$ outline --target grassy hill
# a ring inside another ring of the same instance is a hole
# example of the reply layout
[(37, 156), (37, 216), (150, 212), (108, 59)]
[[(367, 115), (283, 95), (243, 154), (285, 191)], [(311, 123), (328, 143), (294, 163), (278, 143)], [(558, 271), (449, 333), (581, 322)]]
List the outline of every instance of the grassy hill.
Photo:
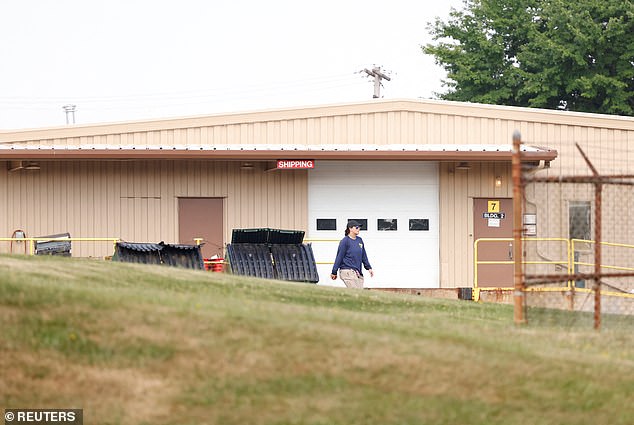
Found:
[(7, 256), (0, 256), (0, 408), (84, 408), (85, 424), (488, 424), (631, 424), (634, 413), (634, 335), (630, 332), (536, 326), (514, 327), (511, 306), (433, 299), (372, 291), (359, 291), (243, 278), (223, 274), (84, 260)]

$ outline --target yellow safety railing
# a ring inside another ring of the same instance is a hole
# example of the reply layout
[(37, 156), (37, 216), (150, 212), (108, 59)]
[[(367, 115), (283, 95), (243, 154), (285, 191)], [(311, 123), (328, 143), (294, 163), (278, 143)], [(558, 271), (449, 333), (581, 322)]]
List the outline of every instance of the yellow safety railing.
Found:
[[(574, 258), (574, 253), (577, 252), (575, 245), (580, 243), (589, 244), (595, 244), (596, 242), (592, 240), (578, 239), (571, 239), (571, 251), (572, 255), (571, 262), (571, 270), (575, 270), (575, 266), (583, 266), (594, 267), (595, 263), (590, 263), (578, 261)], [(623, 271), (634, 271), (634, 267), (615, 266), (615, 265), (600, 264), (601, 269), (602, 268)], [(601, 246), (617, 247), (630, 249), (634, 249), (634, 245), (608, 242), (600, 242)], [(634, 294), (622, 293), (622, 292), (602, 290), (602, 294), (607, 295), (630, 298), (634, 296)], [(592, 292), (592, 289), (581, 288), (577, 288), (576, 291), (583, 292)], [(630, 257), (634, 256), (634, 250), (630, 256)]]
[[(473, 299), (478, 302), (481, 291), (513, 290), (513, 286), (505, 287), (500, 286), (496, 287), (480, 287), (478, 269), (479, 265), (510, 265), (514, 264), (514, 260), (498, 260), (494, 261), (486, 260), (479, 260), (479, 244), (489, 242), (513, 242), (514, 238), (478, 238), (474, 243), (474, 272)], [(569, 239), (563, 238), (541, 238), (531, 237), (529, 238), (522, 238), (522, 242), (561, 242), (565, 244), (567, 256), (566, 260), (552, 260), (530, 261), (523, 261), (522, 264), (539, 265), (565, 265), (569, 274), (571, 274), (572, 268), (572, 259), (573, 255), (571, 249), (571, 243)], [(570, 280), (565, 288), (557, 288), (553, 287), (533, 289), (543, 291), (560, 291), (570, 288), (571, 283)]]
[(116, 248), (116, 243), (120, 241), (120, 238), (115, 238), (109, 237), (103, 238), (99, 237), (95, 238), (69, 237), (55, 237), (51, 238), (45, 237), (36, 237), (14, 238), (10, 238), (0, 237), (0, 242), (19, 242), (28, 244), (28, 255), (35, 255), (35, 246), (38, 241), (42, 242), (57, 241), (67, 241), (71, 242), (75, 241), (80, 242), (113, 242), (113, 254)]
[[(583, 262), (575, 259), (575, 253), (578, 251), (576, 245), (581, 243), (588, 244), (594, 244), (597, 242), (590, 240), (558, 238), (539, 238), (532, 237), (528, 238), (522, 238), (522, 242), (558, 241), (566, 244), (567, 260), (523, 261), (522, 264), (542, 264), (565, 265), (567, 268), (568, 275), (573, 275), (577, 266), (583, 266), (594, 267), (594, 263)], [(513, 242), (514, 238), (479, 238), (474, 243), (474, 273), (473, 300), (479, 300), (480, 291), (488, 291), (513, 290), (513, 287), (480, 287), (478, 269), (479, 265), (494, 264), (514, 264), (514, 260), (484, 261), (478, 260), (479, 247), (480, 243), (491, 242)], [(578, 292), (592, 292), (592, 289), (586, 288), (574, 288), (573, 283), (570, 279), (564, 287), (552, 287), (530, 288), (527, 290), (544, 292), (551, 291), (560, 291), (573, 289)], [(614, 265), (600, 264), (601, 268), (625, 271), (634, 271), (634, 267), (627, 267)], [(629, 298), (634, 296), (634, 294), (625, 293), (614, 291), (601, 291), (605, 295), (617, 296)], [(623, 248), (634, 249), (634, 245), (606, 242), (600, 242), (602, 246), (622, 247)]]

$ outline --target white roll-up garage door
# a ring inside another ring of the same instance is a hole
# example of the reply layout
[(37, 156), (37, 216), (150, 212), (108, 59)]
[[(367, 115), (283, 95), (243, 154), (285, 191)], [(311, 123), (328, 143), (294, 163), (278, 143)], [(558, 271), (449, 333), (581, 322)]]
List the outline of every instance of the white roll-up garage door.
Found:
[(367, 228), (362, 230), (360, 235), (364, 240), (369, 259), (376, 276), (371, 278), (365, 273), (365, 287), (397, 288), (439, 288), (439, 203), (438, 164), (433, 162), (363, 161), (318, 161), (309, 173), (308, 202), (309, 211), (308, 238), (312, 242), (320, 277), (319, 284), (343, 286), (342, 280), (332, 281), (329, 277), (339, 241), (344, 235), (347, 221), (351, 218), (364, 223)]

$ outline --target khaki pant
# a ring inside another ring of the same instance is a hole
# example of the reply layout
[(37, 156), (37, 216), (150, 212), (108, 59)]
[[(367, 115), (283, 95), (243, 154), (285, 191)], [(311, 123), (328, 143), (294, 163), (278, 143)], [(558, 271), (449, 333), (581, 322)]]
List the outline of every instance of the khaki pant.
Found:
[(364, 280), (363, 276), (359, 275), (357, 271), (349, 269), (340, 269), (339, 274), (345, 285), (349, 288), (355, 288), (362, 289), (363, 287)]

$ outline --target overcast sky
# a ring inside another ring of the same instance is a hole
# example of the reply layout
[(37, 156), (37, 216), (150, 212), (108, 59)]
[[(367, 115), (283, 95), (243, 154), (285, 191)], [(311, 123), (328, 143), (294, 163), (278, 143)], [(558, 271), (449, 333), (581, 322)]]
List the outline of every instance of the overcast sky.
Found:
[(0, 0), (0, 130), (67, 125), (63, 105), (76, 104), (75, 123), (80, 124), (173, 117), (371, 100), (374, 86), (361, 70), (380, 65), (392, 78), (380, 92), (384, 98), (432, 98), (441, 88), (445, 72), (420, 50), (420, 45), (431, 42), (426, 25), (437, 16), (447, 19), (451, 7), (461, 7), (462, 0), (437, 1), (419, 0), (324, 0), (316, 1), (286, 0), (55, 0)]

